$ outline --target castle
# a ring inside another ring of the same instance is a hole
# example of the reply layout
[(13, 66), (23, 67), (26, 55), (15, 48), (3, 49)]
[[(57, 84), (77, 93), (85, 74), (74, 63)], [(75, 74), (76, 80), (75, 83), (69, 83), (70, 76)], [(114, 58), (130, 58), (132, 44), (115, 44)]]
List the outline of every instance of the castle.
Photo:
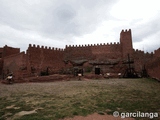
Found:
[(149, 75), (150, 76), (157, 79), (160, 79), (160, 48), (154, 51), (154, 53), (144, 53), (144, 51), (137, 50), (133, 49), (132, 42), (132, 38), (131, 29), (127, 30), (122, 30), (120, 34), (120, 42), (116, 43), (109, 43), (111, 44), (106, 43), (102, 44), (86, 45), (71, 45), (67, 46), (63, 49), (47, 47), (32, 44), (34, 45), (29, 44), (29, 46), (26, 52), (20, 52), (20, 48), (16, 48), (10, 47), (6, 45), (0, 49), (0, 75), (3, 79), (9, 72), (13, 72), (16, 80), (17, 79), (23, 80), (23, 78), (40, 75), (45, 71), (50, 75), (59, 73), (68, 74), (73, 70), (73, 68), (79, 67), (83, 69), (84, 73), (86, 72), (90, 72), (94, 73), (95, 68), (99, 68), (102, 73), (111, 73), (115, 74), (120, 73), (124, 73), (126, 68), (129, 67), (125, 63), (127, 60), (127, 56), (130, 55), (130, 58), (135, 61), (132, 67), (140, 74), (145, 65), (145, 67)]

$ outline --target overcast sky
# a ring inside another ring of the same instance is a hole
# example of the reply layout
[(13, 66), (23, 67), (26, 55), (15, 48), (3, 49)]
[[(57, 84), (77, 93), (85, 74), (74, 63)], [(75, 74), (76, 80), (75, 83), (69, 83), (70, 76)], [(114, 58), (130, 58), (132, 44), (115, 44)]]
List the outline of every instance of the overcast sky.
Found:
[(65, 45), (94, 44), (97, 43), (102, 43), (119, 42), (120, 35), (121, 29), (132, 29), (133, 48), (143, 50), (146, 52), (152, 52), (160, 47), (160, 13), (159, 0), (0, 0), (0, 47), (6, 45), (21, 48), (21, 51), (26, 51), (28, 44), (34, 44), (42, 46), (42, 45), (52, 47), (65, 48)]

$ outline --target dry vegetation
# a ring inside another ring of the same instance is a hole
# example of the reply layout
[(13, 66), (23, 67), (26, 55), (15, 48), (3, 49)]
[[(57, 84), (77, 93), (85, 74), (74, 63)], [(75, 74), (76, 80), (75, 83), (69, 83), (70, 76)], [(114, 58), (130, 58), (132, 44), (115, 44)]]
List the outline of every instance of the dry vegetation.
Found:
[(107, 79), (103, 80), (94, 80), (76, 81), (72, 80), (72, 81), (57, 82), (37, 83), (25, 83), (8, 85), (4, 84), (0, 84), (0, 120), (7, 119), (15, 119), (20, 120), (18, 119), (29, 120), (27, 119), (33, 120), (38, 119), (36, 120), (44, 119), (42, 120), (58, 119), (62, 119), (67, 117), (71, 117), (79, 115), (85, 116), (93, 113), (106, 114), (111, 114), (115, 111), (124, 112), (133, 112), (137, 111), (148, 112), (160, 112), (160, 84), (156, 81), (149, 79)]

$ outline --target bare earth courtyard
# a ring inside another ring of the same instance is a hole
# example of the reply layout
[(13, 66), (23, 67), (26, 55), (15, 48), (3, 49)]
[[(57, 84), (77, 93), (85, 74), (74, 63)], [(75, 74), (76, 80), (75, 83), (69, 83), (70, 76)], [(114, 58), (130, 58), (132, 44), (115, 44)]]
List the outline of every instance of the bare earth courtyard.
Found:
[[(158, 113), (158, 117), (152, 118), (156, 120), (160, 119), (160, 83), (154, 80), (145, 78), (143, 79), (113, 79), (91, 80), (86, 79), (81, 81), (74, 80), (68, 81), (54, 82), (32, 83), (33, 82), (25, 83), (17, 83), (9, 85), (4, 84), (0, 83), (0, 119), (3, 120), (43, 120), (104, 120), (118, 120), (122, 119), (121, 116), (117, 117), (113, 117), (113, 112), (118, 111), (119, 113), (130, 112), (134, 112), (141, 111), (139, 112)], [(144, 120), (150, 118), (142, 117), (131, 118), (126, 117), (126, 119), (131, 120), (135, 119), (139, 120), (140, 119)]]

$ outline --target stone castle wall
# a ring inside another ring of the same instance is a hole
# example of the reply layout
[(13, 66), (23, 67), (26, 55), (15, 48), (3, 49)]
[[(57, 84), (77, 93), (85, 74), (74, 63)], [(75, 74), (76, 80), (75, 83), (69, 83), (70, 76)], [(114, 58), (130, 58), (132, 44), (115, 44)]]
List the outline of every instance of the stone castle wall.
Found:
[(20, 48), (16, 48), (10, 47), (6, 45), (5, 45), (1, 51), (2, 53), (2, 58), (6, 57), (11, 55), (20, 53)]
[(109, 59), (117, 59), (122, 57), (121, 47), (120, 43), (113, 43), (107, 44), (103, 43), (105, 44), (90, 45), (78, 46), (66, 46), (65, 53), (65, 59), (70, 60), (82, 59), (91, 60), (106, 60), (106, 58)]
[[(128, 30), (122, 30), (120, 34), (120, 43), (109, 43), (111, 44), (106, 43), (102, 44), (86, 45), (81, 45), (77, 46), (77, 45), (72, 46), (70, 45), (65, 47), (65, 49), (61, 49), (41, 46), (37, 45), (37, 46), (33, 44), (33, 45), (30, 44), (26, 52), (26, 54), (23, 52), (20, 53), (20, 49), (18, 48), (14, 48), (6, 46), (2, 48), (0, 48), (0, 73), (1, 75), (7, 72), (7, 70), (12, 71), (18, 76), (22, 78), (31, 76), (40, 75), (41, 72), (48, 70), (49, 74), (59, 73), (59, 71), (69, 68), (66, 66), (73, 67), (74, 67), (72, 63), (71, 62), (74, 61), (85, 61), (85, 62), (82, 67), (84, 68), (91, 67), (96, 67), (90, 63), (95, 63), (105, 72), (114, 72), (112, 73), (122, 72), (126, 69), (127, 65), (124, 65), (122, 61), (127, 60), (127, 55), (129, 54), (132, 59), (134, 59), (134, 66), (135, 70), (139, 72), (142, 71), (143, 67), (145, 66), (150, 76), (160, 79), (160, 75), (158, 71), (160, 71), (160, 49), (154, 51), (156, 52), (152, 53), (144, 53), (144, 51), (136, 50), (133, 49), (132, 42), (132, 38), (131, 31), (130, 29)], [(69, 62), (65, 62), (67, 61), (71, 61)]]
[[(3, 59), (8, 56), (14, 55), (15, 54), (19, 54), (20, 52), (20, 48), (17, 48), (9, 47), (6, 45), (2, 48), (0, 48), (0, 74), (1, 76), (3, 72), (3, 68), (5, 68), (5, 66), (3, 66), (4, 62), (4, 60)], [(11, 61), (12, 61), (12, 60), (11, 59)]]
[(152, 61), (153, 57), (154, 54), (152, 53), (144, 53), (144, 51), (138, 50), (134, 50), (133, 55), (134, 63), (134, 67), (136, 71), (141, 71), (145, 65), (147, 68), (148, 64), (147, 66), (148, 62)]
[(44, 71), (48, 69), (51, 74), (55, 72), (64, 67), (63, 57), (64, 55), (64, 50), (62, 49), (53, 48), (49, 47), (49, 48), (42, 46), (41, 48), (38, 44), (38, 46), (33, 45), (33, 46), (30, 44), (27, 51), (27, 68), (29, 73), (38, 74), (42, 71)]
[(27, 71), (25, 71), (26, 69), (26, 56), (24, 52), (22, 52), (20, 53), (11, 55), (3, 58), (3, 77), (7, 77), (6, 76), (9, 72), (13, 72), (16, 79), (21, 78), (22, 78), (24, 73), (22, 73)]
[(2, 76), (1, 76), (3, 72), (2, 73), (3, 69), (3, 60), (4, 59), (0, 58), (0, 78), (2, 78)]
[(122, 51), (121, 49), (122, 53), (122, 56), (124, 59), (127, 58), (128, 54), (130, 54), (130, 57), (133, 53), (132, 38), (131, 29), (127, 30), (124, 31), (124, 30), (121, 31), (120, 36), (120, 40)]
[(150, 76), (159, 80), (160, 80), (160, 48), (156, 50), (155, 51), (155, 52), (152, 59), (148, 62), (148, 72)]

